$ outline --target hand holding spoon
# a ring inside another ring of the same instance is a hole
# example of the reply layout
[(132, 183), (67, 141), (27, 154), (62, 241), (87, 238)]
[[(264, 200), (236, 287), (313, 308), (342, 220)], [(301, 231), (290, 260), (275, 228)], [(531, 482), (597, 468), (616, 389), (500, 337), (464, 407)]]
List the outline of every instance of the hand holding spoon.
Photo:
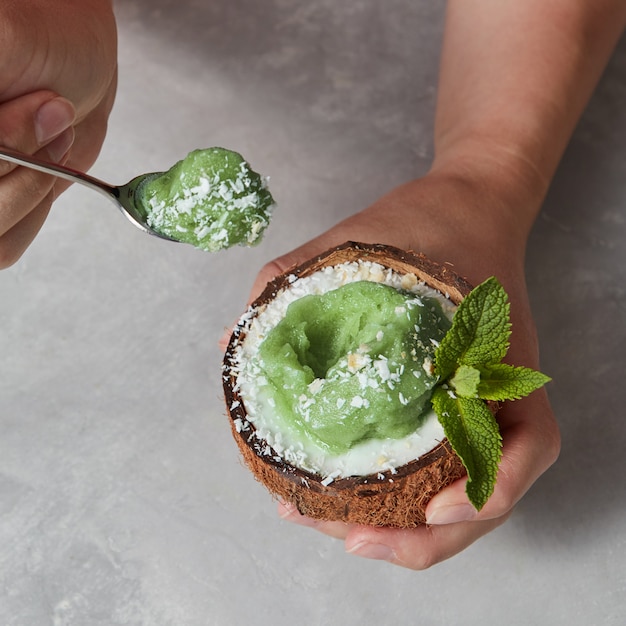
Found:
[(131, 223), (144, 232), (171, 241), (185, 242), (208, 251), (216, 251), (238, 244), (249, 246), (257, 244), (269, 222), (275, 202), (266, 187), (266, 179), (253, 171), (241, 155), (230, 150), (215, 148), (194, 151), (167, 171), (143, 174), (120, 186), (113, 186), (86, 174), (0, 146), (0, 158), (16, 164), (84, 185), (101, 193), (114, 202)]
[(80, 184), (84, 185), (101, 193), (113, 201), (134, 226), (147, 233), (171, 241), (177, 241), (156, 231), (149, 226), (145, 217), (135, 204), (135, 192), (138, 186), (148, 178), (154, 178), (158, 173), (144, 174), (136, 177), (126, 184), (121, 186), (113, 186), (86, 174), (63, 166), (41, 160), (6, 147), (0, 146), (0, 158), (7, 161)]

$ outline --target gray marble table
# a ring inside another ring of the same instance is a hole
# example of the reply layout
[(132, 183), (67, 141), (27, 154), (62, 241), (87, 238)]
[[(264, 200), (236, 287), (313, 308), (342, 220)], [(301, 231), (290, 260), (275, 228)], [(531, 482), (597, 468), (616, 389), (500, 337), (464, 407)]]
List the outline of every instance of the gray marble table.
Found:
[(333, 624), (508, 625), (618, 625), (626, 619), (626, 428), (624, 424), (626, 353), (626, 43), (623, 39), (569, 146), (530, 241), (528, 279), (542, 343), (543, 367), (554, 379), (550, 393), (564, 433), (562, 457), (523, 500), (508, 523), (453, 559), (420, 574), (346, 555), (340, 542), (278, 520), (271, 499), (243, 468), (231, 437), (221, 398), (219, 337), (243, 309), (254, 276), (264, 262), (298, 245), (407, 180), (425, 173), (429, 163), (443, 3), (401, 0), (374, 2), (215, 0), (117, 0), (120, 23), (120, 91), (104, 150), (91, 173), (112, 182), (124, 182), (138, 172), (162, 169), (197, 146), (224, 145), (243, 152), (270, 180), (280, 206), (261, 246), (212, 255), (138, 234), (103, 198), (85, 189), (71, 188), (55, 206), (45, 228), (20, 263), (0, 274), (0, 618), (2, 626), (147, 625), (159, 626)]

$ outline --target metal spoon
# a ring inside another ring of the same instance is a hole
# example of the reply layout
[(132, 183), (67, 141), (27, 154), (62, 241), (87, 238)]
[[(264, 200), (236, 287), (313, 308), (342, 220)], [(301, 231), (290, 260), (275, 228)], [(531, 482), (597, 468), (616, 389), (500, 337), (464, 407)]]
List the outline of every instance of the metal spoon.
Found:
[(149, 173), (137, 176), (123, 186), (113, 186), (79, 171), (44, 161), (8, 148), (0, 146), (0, 158), (7, 161), (61, 178), (84, 185), (103, 194), (115, 203), (132, 224), (144, 232), (169, 241), (177, 241), (152, 229), (147, 223), (143, 212), (139, 210), (135, 204), (135, 193), (138, 186), (147, 179), (158, 176), (161, 172)]

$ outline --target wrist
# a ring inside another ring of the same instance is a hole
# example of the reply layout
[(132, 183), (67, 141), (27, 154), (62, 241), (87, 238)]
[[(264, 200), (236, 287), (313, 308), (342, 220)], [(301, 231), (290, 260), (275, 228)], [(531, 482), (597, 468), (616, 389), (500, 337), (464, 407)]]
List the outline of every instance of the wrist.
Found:
[(483, 218), (507, 223), (515, 232), (517, 237), (526, 240), (543, 202), (551, 180), (551, 174), (546, 173), (522, 150), (490, 137), (468, 137), (447, 146), (437, 152), (429, 175), (437, 178), (442, 177), (456, 181), (460, 185), (465, 187), (473, 196), (481, 198), (486, 213)]
[(514, 213), (513, 206), (505, 206), (501, 195), (489, 188), (487, 181), (456, 168), (441, 168), (392, 190), (367, 209), (343, 222), (333, 229), (332, 245), (349, 239), (377, 243), (386, 243), (400, 248), (418, 251), (441, 263), (450, 264), (475, 284), (496, 273), (502, 278), (502, 272), (522, 275), (528, 231), (510, 216)]

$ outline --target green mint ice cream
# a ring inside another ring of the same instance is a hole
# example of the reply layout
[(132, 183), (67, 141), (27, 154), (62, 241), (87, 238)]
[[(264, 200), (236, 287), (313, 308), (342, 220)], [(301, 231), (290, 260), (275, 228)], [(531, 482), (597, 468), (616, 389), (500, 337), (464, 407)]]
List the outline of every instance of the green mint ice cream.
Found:
[(279, 417), (332, 454), (342, 454), (358, 443), (373, 438), (403, 438), (417, 429), (423, 415), (430, 410), (430, 397), (437, 380), (432, 367), (436, 346), (450, 327), (450, 322), (435, 299), (416, 295), (373, 282), (359, 280), (320, 295), (307, 295), (291, 303), (284, 318), (269, 332), (258, 348), (259, 366), (267, 382), (260, 390)]
[(149, 178), (137, 188), (135, 199), (138, 209), (143, 213), (152, 229), (171, 238), (208, 251), (217, 251), (237, 244), (249, 246), (257, 244), (269, 223), (274, 201), (266, 186), (266, 179), (254, 172), (240, 154), (221, 148), (211, 148), (203, 150), (195, 150), (165, 173)]

